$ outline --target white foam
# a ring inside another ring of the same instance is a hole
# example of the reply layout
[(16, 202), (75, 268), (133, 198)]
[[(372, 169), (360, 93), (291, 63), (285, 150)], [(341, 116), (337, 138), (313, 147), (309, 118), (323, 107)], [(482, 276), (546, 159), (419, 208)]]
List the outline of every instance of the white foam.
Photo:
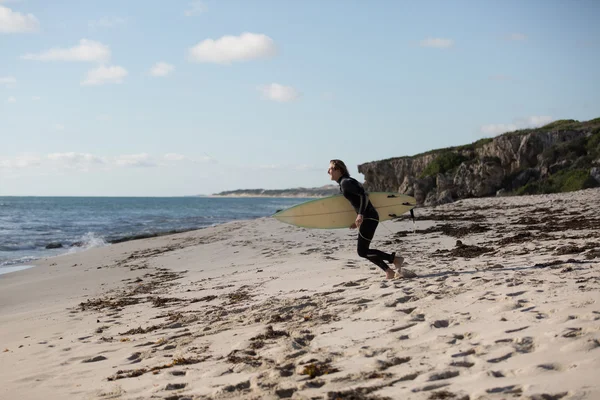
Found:
[(93, 248), (102, 247), (109, 245), (102, 237), (97, 237), (94, 232), (88, 232), (81, 238), (82, 246), (78, 248), (77, 247), (73, 247), (69, 249), (68, 253), (73, 253)]

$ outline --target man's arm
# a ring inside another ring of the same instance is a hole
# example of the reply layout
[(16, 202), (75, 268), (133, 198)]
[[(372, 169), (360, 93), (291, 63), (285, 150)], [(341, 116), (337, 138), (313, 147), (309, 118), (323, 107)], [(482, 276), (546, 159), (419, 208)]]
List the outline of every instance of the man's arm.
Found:
[(358, 182), (351, 179), (344, 179), (342, 182), (342, 190), (344, 194), (349, 193), (359, 196), (360, 202), (358, 208), (358, 214), (362, 216), (367, 208), (368, 202), (368, 197), (364, 189)]

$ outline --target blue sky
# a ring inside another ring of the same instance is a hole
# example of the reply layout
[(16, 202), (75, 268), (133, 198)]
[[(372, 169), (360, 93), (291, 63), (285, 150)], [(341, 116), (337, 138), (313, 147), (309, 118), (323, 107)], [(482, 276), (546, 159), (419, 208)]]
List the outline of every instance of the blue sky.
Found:
[(539, 126), (556, 119), (589, 120), (600, 116), (600, 81), (597, 70), (600, 63), (600, 1), (340, 1), (232, 1), (103, 0), (95, 1), (0, 0), (0, 195), (180, 196), (247, 188), (313, 187), (328, 184), (327, 168), (330, 158), (345, 159), (353, 175), (362, 180), (355, 167), (360, 163), (423, 152), (435, 148), (459, 145), (519, 128)]

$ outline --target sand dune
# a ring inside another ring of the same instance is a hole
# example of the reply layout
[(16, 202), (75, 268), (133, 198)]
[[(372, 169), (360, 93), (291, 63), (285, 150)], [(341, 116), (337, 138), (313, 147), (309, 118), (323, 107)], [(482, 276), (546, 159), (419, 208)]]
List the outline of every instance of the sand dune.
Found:
[(375, 247), (404, 254), (408, 267), (419, 275), (414, 279), (385, 280), (381, 271), (355, 254), (355, 230), (323, 231), (297, 228), (266, 218), (252, 221), (234, 222), (203, 230), (131, 242), (40, 261), (38, 267), (0, 276), (0, 398), (5, 399), (365, 399), (600, 399), (600, 217), (597, 212), (600, 189), (565, 194), (464, 200), (435, 208), (418, 208), (416, 230), (408, 218), (382, 223), (374, 239)]

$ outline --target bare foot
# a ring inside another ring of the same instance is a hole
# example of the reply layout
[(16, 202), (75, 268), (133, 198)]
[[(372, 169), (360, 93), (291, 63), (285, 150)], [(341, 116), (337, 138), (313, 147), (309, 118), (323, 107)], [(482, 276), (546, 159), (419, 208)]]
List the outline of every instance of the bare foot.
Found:
[(393, 261), (394, 266), (395, 266), (398, 271), (401, 271), (401, 268), (404, 263), (404, 258), (396, 255)]
[(396, 273), (397, 272), (392, 269), (387, 269), (386, 272), (386, 279), (394, 279), (396, 274)]

